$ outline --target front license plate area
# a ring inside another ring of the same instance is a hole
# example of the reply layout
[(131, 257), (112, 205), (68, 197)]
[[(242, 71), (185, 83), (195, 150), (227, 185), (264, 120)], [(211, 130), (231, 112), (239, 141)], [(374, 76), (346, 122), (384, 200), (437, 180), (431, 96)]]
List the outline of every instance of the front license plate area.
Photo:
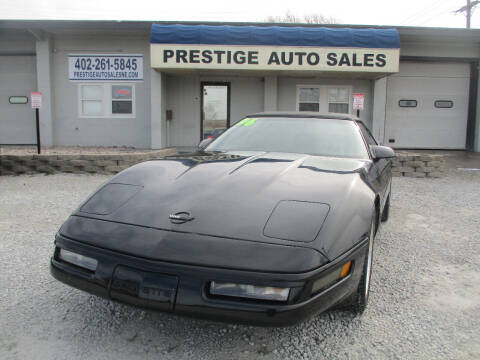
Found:
[(117, 266), (114, 272), (109, 292), (112, 299), (140, 306), (166, 311), (172, 311), (173, 309), (178, 282), (178, 278), (174, 276), (159, 273), (147, 272), (123, 266)]

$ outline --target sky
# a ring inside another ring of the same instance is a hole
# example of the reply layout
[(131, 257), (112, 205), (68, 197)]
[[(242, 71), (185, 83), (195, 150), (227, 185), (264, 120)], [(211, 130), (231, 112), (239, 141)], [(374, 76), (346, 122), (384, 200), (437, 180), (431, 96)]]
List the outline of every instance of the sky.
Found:
[[(218, 0), (114, 0), (0, 0), (0, 19), (19, 19), (108, 20), (193, 21), (217, 21), (250, 22), (264, 21), (268, 16), (282, 16), (288, 11), (299, 16), (310, 14), (320, 14), (337, 19), (338, 23), (345, 24), (447, 27), (465, 27), (465, 16), (453, 12), (466, 4), (466, 0), (402, 0), (398, 1), (386, 0), (345, 0), (341, 1), (323, 0), (242, 0), (238, 1)], [(471, 28), (480, 28), (480, 4), (472, 15)]]

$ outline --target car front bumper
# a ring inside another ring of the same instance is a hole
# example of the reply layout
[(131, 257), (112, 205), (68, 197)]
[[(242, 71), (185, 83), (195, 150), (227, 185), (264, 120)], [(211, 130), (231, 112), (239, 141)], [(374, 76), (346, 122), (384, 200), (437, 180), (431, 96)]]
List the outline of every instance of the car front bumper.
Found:
[[(107, 250), (62, 237), (57, 235), (55, 252), (51, 260), (50, 271), (56, 279), (71, 286), (102, 297), (143, 308), (214, 320), (265, 326), (287, 326), (300, 322), (313, 315), (326, 310), (343, 300), (356, 291), (361, 275), (368, 242), (364, 240), (334, 261), (317, 269), (303, 273), (275, 273), (255, 272), (154, 261)], [(215, 296), (209, 295), (209, 285), (211, 281), (291, 288), (289, 300), (285, 302), (278, 302)], [(336, 268), (340, 267), (350, 260), (353, 265), (348, 275), (320, 292), (312, 295), (311, 291), (313, 282)], [(60, 248), (98, 260), (96, 271), (90, 271), (60, 260), (58, 254)]]

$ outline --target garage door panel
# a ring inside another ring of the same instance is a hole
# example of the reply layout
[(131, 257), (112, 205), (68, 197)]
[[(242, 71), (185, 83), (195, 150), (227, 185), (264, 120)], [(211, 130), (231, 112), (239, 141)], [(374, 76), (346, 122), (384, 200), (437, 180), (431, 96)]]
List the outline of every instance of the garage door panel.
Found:
[(25, 96), (29, 97), (30, 93), (36, 89), (36, 58), (32, 56), (0, 56), (0, 144), (28, 144), (35, 143), (35, 130), (34, 113), (31, 107), (30, 103), (24, 104), (10, 104), (9, 101), (10, 96)]
[(407, 76), (430, 77), (468, 77), (470, 69), (470, 65), (467, 63), (459, 63), (427, 62), (400, 62), (399, 73), (393, 75), (390, 77), (403, 77)]
[[(450, 64), (443, 66), (444, 77), (437, 76), (444, 64), (433, 64), (434, 71), (425, 69), (426, 64), (421, 64), (426, 73), (435, 74), (435, 76), (411, 76), (412, 72), (417, 73), (417, 69), (411, 63), (408, 72), (401, 73), (388, 78), (386, 123), (385, 128), (385, 143), (398, 148), (431, 148), (464, 149), (466, 142), (466, 133), (468, 113), (469, 73), (464, 73), (470, 69), (463, 64), (457, 67)], [(453, 102), (453, 108), (436, 108), (434, 102), (438, 100), (447, 100)], [(399, 107), (399, 100), (417, 100), (417, 107)]]

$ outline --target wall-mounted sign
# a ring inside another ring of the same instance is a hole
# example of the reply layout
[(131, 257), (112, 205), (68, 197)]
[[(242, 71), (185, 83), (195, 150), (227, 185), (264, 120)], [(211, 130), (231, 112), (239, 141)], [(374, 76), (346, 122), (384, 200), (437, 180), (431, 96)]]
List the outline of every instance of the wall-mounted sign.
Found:
[(151, 64), (153, 68), (164, 69), (201, 69), (224, 70), (259, 70), (266, 71), (270, 70), (323, 71), (358, 72), (387, 73), (399, 72), (399, 49), (360, 48), (302, 47), (290, 47), (229, 45), (151, 44)]
[(68, 54), (69, 80), (74, 81), (143, 81), (143, 55), (139, 54)]
[(364, 106), (365, 94), (360, 93), (357, 93), (353, 94), (353, 109), (356, 110), (364, 110)]
[(42, 106), (42, 96), (41, 92), (31, 92), (30, 96), (31, 102), (31, 107), (34, 109), (40, 109)]

